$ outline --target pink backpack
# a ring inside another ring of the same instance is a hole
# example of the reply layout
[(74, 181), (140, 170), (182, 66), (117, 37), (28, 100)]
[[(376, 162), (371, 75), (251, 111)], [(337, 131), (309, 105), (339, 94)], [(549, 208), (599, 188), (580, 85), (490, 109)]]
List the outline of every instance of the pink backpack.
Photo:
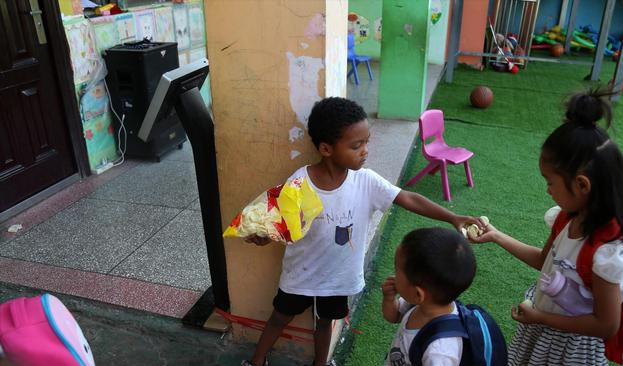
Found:
[(69, 311), (60, 300), (49, 294), (29, 298), (22, 297), (0, 304), (0, 345), (5, 357), (13, 364), (17, 366), (91, 366), (95, 365), (91, 350), (78, 324)]

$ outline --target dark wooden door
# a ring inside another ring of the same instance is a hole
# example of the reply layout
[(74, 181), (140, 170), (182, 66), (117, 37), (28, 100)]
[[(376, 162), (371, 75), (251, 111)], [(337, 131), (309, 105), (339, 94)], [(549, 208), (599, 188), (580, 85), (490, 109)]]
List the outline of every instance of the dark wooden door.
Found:
[(0, 213), (77, 171), (74, 160), (56, 72), (46, 36), (45, 18), (39, 15), (37, 0), (0, 0)]

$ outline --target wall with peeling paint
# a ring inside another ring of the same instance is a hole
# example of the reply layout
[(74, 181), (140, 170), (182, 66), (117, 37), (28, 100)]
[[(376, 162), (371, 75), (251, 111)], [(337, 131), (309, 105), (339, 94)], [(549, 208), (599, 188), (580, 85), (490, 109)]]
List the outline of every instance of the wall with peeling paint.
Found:
[[(313, 103), (326, 95), (345, 96), (346, 70), (346, 25), (325, 25), (330, 19), (346, 19), (347, 0), (265, 0), (259, 1), (237, 0), (205, 0), (206, 31), (211, 75), (211, 82), (223, 224), (225, 227), (241, 208), (265, 189), (283, 182), (296, 168), (318, 160), (317, 153), (306, 133), (307, 118)], [(275, 243), (262, 247), (257, 247), (237, 239), (227, 239), (225, 243), (232, 314), (267, 321), (272, 311), (272, 299), (276, 293), (284, 247)], [(311, 354), (311, 345), (281, 341), (276, 345), (294, 353)], [(256, 341), (260, 332), (234, 325), (234, 339)], [(294, 325), (312, 328), (311, 313), (307, 312), (295, 320)]]

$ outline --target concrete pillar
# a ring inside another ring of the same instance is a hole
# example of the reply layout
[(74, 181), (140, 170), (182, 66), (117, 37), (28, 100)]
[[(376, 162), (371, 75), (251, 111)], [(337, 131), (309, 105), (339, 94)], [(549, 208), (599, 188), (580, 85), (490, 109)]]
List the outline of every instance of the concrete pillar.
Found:
[[(244, 206), (267, 188), (283, 183), (287, 177), (299, 167), (317, 160), (318, 156), (306, 132), (307, 118), (314, 102), (326, 96), (346, 96), (347, 0), (204, 0), (208, 55), (210, 71), (223, 224), (227, 225)], [(266, 321), (273, 309), (272, 301), (277, 289), (284, 246), (280, 243), (258, 248), (239, 239), (225, 239), (229, 291), (232, 314)], [(233, 332), (235, 340), (256, 342), (260, 332), (234, 324)], [(277, 347), (287, 347), (294, 352), (312, 353), (311, 345), (279, 341)], [(295, 319), (294, 325), (311, 329), (313, 324), (310, 312)]]
[(385, 0), (383, 4), (383, 36), (381, 48), (381, 65), (379, 84), (379, 99), (378, 114), (379, 118), (417, 120), (424, 106), (425, 89), (427, 73), (427, 61), (428, 37), (430, 25), (430, 7), (429, 0)]

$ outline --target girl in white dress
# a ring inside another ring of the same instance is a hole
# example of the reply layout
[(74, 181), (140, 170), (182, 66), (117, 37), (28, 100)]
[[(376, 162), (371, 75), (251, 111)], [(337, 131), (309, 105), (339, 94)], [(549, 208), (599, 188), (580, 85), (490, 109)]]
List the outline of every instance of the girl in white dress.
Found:
[(620, 334), (623, 275), (623, 243), (620, 238), (623, 218), (623, 158), (619, 149), (597, 122), (603, 118), (609, 128), (611, 120), (611, 108), (606, 99), (608, 92), (593, 90), (572, 96), (568, 102), (565, 121), (543, 143), (540, 159), (540, 170), (547, 183), (547, 192), (561, 209), (547, 244), (541, 249), (521, 242), (489, 225), (481, 236), (470, 238), (476, 243), (495, 242), (521, 261), (547, 275), (557, 271), (564, 275), (568, 284), (592, 303), (582, 315), (569, 311), (569, 307), (561, 306), (557, 295), (548, 295), (538, 286), (534, 286), (526, 292), (527, 301), (512, 309), (512, 318), (521, 323), (509, 347), (509, 365), (608, 365), (607, 357), (621, 364), (623, 339)]

